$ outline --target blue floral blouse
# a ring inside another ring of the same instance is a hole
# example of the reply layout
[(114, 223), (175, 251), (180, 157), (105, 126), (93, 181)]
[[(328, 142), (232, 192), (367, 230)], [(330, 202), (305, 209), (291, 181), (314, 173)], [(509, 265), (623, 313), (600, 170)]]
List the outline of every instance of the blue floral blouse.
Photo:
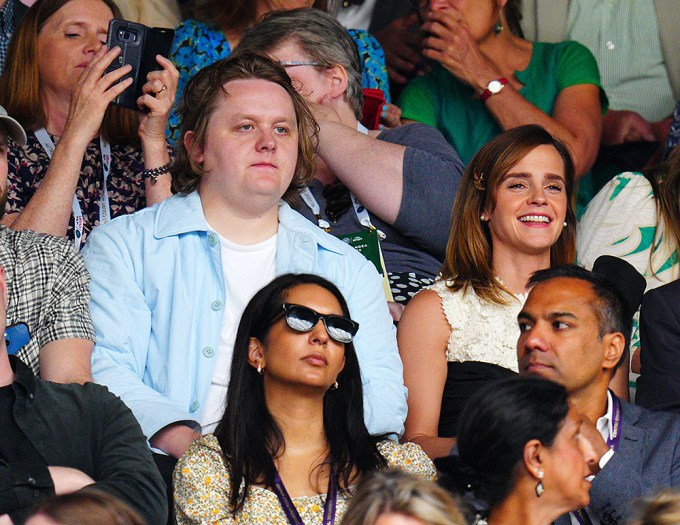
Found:
[[(176, 103), (180, 100), (187, 83), (200, 69), (230, 55), (231, 51), (229, 44), (224, 35), (221, 31), (195, 19), (188, 19), (180, 24), (177, 28), (170, 58), (178, 69), (180, 74), (178, 85)], [(384, 53), (380, 45), (374, 37), (364, 30), (349, 29), (348, 32), (356, 44), (364, 66), (362, 77), (363, 87), (382, 89), (389, 103), (389, 86)], [(172, 144), (176, 143), (180, 135), (178, 112), (174, 108), (169, 119), (168, 139)]]

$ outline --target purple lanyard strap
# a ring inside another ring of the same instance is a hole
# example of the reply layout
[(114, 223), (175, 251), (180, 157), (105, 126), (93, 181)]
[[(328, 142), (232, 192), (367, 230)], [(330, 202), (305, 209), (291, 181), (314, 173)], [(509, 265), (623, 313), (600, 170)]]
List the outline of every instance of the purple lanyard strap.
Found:
[[(284, 511), (288, 520), (291, 525), (305, 525), (301, 518), (280, 477), (277, 471), (274, 483), (274, 490)], [(328, 484), (328, 490), (324, 507), (323, 525), (334, 525), (337, 505), (338, 491), (334, 467), (331, 462), (331, 467)]]
[[(621, 403), (618, 397), (614, 393), (610, 391), (613, 406), (612, 419), (612, 432), (607, 440), (607, 444), (611, 450), (617, 451), (620, 440), (621, 430)], [(592, 521), (584, 508), (574, 511), (574, 514), (580, 525), (593, 525)]]

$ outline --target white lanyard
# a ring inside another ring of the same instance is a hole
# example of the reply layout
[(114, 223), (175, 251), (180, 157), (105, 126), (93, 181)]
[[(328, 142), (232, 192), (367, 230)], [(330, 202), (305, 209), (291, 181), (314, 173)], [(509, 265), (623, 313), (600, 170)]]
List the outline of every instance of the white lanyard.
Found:
[[(107, 188), (107, 181), (110, 173), (111, 157), (111, 150), (110, 143), (100, 135), (99, 139), (102, 158), (103, 184), (99, 204), (99, 217), (101, 225), (109, 222), (111, 218), (110, 213), (109, 198)], [(81, 207), (75, 194), (74, 193), (72, 205), (72, 211), (74, 218), (74, 244), (76, 249), (80, 248), (82, 238), (84, 221)], [(55, 149), (55, 145), (45, 128), (41, 128), (35, 131), (36, 137), (51, 161)]]
[(325, 231), (330, 233), (330, 223), (329, 223), (321, 217), (320, 211), (320, 207), (317, 201), (308, 187), (305, 187), (300, 195), (304, 202), (309, 207), (316, 219), (319, 227)]
[[(301, 197), (305, 203), (311, 210), (317, 220), (318, 226), (328, 232), (330, 230), (331, 225), (321, 217), (320, 210), (320, 206), (309, 188), (305, 187), (301, 193)], [(378, 237), (382, 240), (386, 237), (384, 233), (373, 226), (368, 212), (355, 195), (350, 191), (351, 201), (356, 215), (361, 225), (367, 228), (377, 230)], [(368, 134), (368, 129), (359, 122), (356, 129), (363, 134)]]

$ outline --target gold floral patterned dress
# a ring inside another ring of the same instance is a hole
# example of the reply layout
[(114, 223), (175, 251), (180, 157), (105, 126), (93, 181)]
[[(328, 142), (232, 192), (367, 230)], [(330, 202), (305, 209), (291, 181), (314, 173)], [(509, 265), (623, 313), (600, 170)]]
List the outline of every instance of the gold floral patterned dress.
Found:
[[(260, 487), (252, 487), (242, 510), (234, 517), (230, 514), (229, 496), (231, 489), (231, 481), (222, 450), (214, 435), (208, 434), (193, 443), (179, 461), (174, 472), (174, 494), (177, 525), (224, 523), (236, 523), (244, 525), (266, 524), (277, 525), (290, 525), (275, 493)], [(432, 462), (418, 445), (411, 443), (399, 444), (393, 441), (387, 440), (378, 443), (378, 448), (390, 467), (405, 470), (425, 479), (436, 479), (436, 470)], [(326, 494), (320, 494), (315, 496), (292, 498), (303, 522), (307, 525), (322, 524)], [(347, 508), (347, 498), (340, 492), (337, 503), (336, 524), (340, 521)]]

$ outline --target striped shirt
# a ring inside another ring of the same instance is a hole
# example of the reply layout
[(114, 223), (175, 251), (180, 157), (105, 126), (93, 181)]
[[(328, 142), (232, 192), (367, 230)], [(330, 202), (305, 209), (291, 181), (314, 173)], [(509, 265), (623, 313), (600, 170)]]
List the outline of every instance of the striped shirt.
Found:
[(593, 53), (597, 60), (602, 84), (608, 97), (611, 109), (635, 111), (652, 123), (670, 116), (676, 103), (662, 54), (658, 23), (653, 0), (571, 0), (565, 37), (582, 43)]

